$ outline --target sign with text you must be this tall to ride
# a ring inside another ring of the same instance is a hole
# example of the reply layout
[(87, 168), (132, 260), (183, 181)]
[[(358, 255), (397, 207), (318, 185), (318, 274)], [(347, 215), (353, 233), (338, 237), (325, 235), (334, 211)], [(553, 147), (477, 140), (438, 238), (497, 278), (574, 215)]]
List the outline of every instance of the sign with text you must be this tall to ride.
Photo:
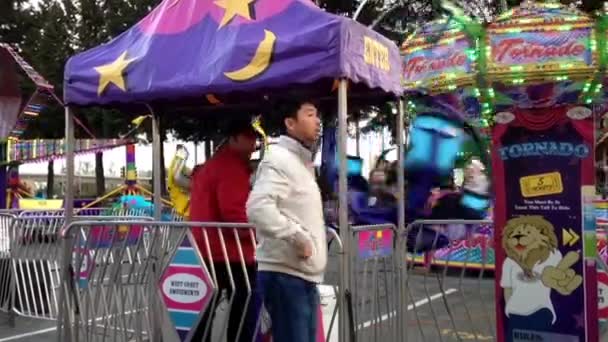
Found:
[(598, 308), (595, 233), (595, 222), (593, 214), (593, 199), (595, 194), (594, 163), (594, 131), (592, 110), (581, 106), (560, 106), (542, 109), (520, 110), (498, 113), (493, 131), (493, 167), (496, 198), (495, 219), (496, 259), (497, 326), (499, 341), (510, 342), (536, 341), (557, 342), (598, 342), (597, 312)]

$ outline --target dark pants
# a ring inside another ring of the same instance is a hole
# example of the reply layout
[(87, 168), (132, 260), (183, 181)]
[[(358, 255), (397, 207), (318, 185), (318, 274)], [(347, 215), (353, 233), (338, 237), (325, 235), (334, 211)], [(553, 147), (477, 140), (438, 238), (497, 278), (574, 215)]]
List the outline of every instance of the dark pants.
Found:
[(512, 341), (520, 341), (522, 340), (514, 337), (514, 332), (519, 331), (548, 332), (552, 332), (552, 324), (553, 315), (549, 309), (542, 309), (528, 316), (523, 316), (511, 314), (507, 322), (507, 337), (505, 341), (511, 342)]
[[(232, 301), (228, 323), (227, 338), (227, 342), (253, 342), (257, 318), (255, 306), (256, 306), (255, 290), (256, 274), (256, 265), (246, 265), (247, 276), (249, 279), (251, 287), (251, 293), (249, 299), (247, 290), (245, 274), (240, 263), (230, 263), (235, 288), (234, 297)], [(196, 342), (201, 342), (205, 331), (205, 327), (209, 325), (206, 341), (211, 341), (212, 332), (211, 328), (221, 293), (225, 290), (227, 295), (227, 300), (231, 299), (233, 294), (229, 275), (226, 263), (217, 261), (214, 265), (218, 283), (218, 299), (215, 306), (210, 306), (205, 313), (191, 341)], [(240, 334), (237, 341), (237, 335), (243, 315), (246, 315)]]
[(262, 294), (264, 300), (264, 304), (269, 314), (271, 319), (273, 342), (316, 342), (317, 324), (318, 319), (317, 314), (320, 301), (318, 290), (316, 284), (304, 280), (296, 277), (281, 273), (271, 272), (258, 272), (258, 282), (259, 290)]

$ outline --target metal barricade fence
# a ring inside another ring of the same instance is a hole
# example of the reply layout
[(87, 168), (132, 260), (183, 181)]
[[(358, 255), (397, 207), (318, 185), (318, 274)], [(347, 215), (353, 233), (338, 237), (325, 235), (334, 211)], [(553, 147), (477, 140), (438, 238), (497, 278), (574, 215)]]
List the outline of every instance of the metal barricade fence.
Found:
[[(65, 225), (65, 218), (62, 211), (22, 211), (19, 216), (7, 218), (10, 222), (8, 235), (10, 255), (10, 272), (4, 274), (2, 284), (8, 287), (9, 309), (21, 316), (52, 320), (57, 319), (59, 312), (58, 294), (61, 277), (61, 258), (63, 249), (61, 245), (60, 230)], [(118, 217), (92, 216), (99, 222), (115, 219)], [(119, 217), (123, 220), (152, 220), (151, 218), (139, 217)], [(80, 216), (76, 219), (85, 219), (93, 217)]]
[(15, 216), (7, 212), (0, 212), (0, 311), (11, 313), (11, 279), (10, 238), (9, 234), (11, 225)]
[(339, 267), (340, 258), (344, 251), (342, 242), (336, 230), (330, 227), (327, 230), (328, 252), (328, 263), (324, 279), (324, 283), (319, 285), (320, 298), (321, 302), (321, 309), (325, 339), (327, 341), (338, 341), (338, 315), (340, 304), (339, 299), (339, 292), (342, 287), (340, 276)]
[(401, 341), (401, 335), (403, 323), (401, 318), (400, 283), (403, 259), (399, 260), (399, 254), (396, 250), (398, 237), (396, 227), (392, 225), (375, 225), (371, 226), (352, 226), (353, 238), (350, 281), (352, 292), (345, 295), (350, 316), (348, 325), (354, 341)]
[[(14, 319), (13, 312), (21, 316), (45, 319), (56, 319), (58, 314), (58, 304), (57, 291), (59, 287), (60, 275), (58, 252), (60, 245), (60, 240), (57, 235), (59, 230), (65, 223), (64, 209), (47, 210), (49, 209), (33, 210), (10, 209), (0, 211), (0, 311), (9, 312), (9, 322), (14, 326)], [(75, 210), (74, 220), (153, 220), (149, 210), (139, 209), (111, 208), (88, 208)], [(163, 212), (165, 216), (177, 221), (183, 220), (172, 208), (164, 207)]]
[[(156, 331), (162, 331), (163, 340), (176, 340), (176, 333), (183, 338), (196, 332), (198, 341), (205, 336), (213, 336), (215, 340), (235, 340), (238, 335), (253, 333), (256, 327), (255, 320), (249, 322), (245, 320), (247, 311), (259, 311), (259, 304), (253, 294), (255, 271), (254, 264), (248, 264), (244, 253), (252, 250), (243, 247), (246, 241), (256, 246), (252, 227), (242, 224), (182, 222), (105, 221), (103, 226), (126, 227), (125, 238), (120, 240), (112, 239), (103, 244), (99, 244), (93, 233), (99, 221), (77, 221), (69, 225), (64, 231), (65, 248), (76, 252), (65, 254), (64, 269), (78, 270), (63, 273), (63, 303), (67, 309), (60, 326), (59, 341), (127, 341), (156, 340)], [(200, 230), (199, 241), (204, 247), (196, 258), (190, 245), (194, 243), (189, 232), (191, 227), (213, 227)], [(197, 303), (209, 307), (198, 325)], [(229, 240), (237, 249), (237, 253), (230, 253), (226, 247)], [(191, 301), (187, 296), (195, 296), (199, 300)], [(130, 253), (136, 256), (131, 258), (125, 256)], [(161, 325), (161, 330), (152, 329)]]
[[(492, 341), (496, 340), (495, 329), (495, 290), (493, 277), (487, 277), (486, 267), (489, 263), (488, 248), (476, 236), (474, 227), (482, 225), (492, 225), (492, 221), (445, 220), (441, 221), (424, 220), (415, 222), (408, 226), (400, 242), (400, 248), (407, 253), (407, 269), (402, 296), (407, 302), (406, 316), (403, 324), (407, 327), (404, 341)], [(444, 255), (441, 262), (432, 263), (434, 269), (423, 268), (421, 271), (415, 268), (421, 263), (417, 257), (423, 252), (441, 249)], [(457, 235), (458, 246), (448, 238)], [(470, 267), (478, 263), (481, 258), (481, 266)], [(473, 269), (477, 273), (476, 277), (470, 274)], [(462, 249), (463, 240), (468, 247)], [(492, 243), (492, 237), (485, 242)]]

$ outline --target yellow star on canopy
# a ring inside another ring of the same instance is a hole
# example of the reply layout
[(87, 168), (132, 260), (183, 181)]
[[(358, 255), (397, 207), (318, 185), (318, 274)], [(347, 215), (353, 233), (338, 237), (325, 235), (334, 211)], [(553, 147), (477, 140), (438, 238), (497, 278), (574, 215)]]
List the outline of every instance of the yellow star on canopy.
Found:
[(114, 61), (108, 64), (100, 66), (94, 68), (100, 75), (99, 83), (98, 88), (98, 97), (104, 92), (108, 85), (112, 83), (120, 89), (126, 91), (125, 83), (123, 75), (124, 69), (135, 59), (127, 59), (127, 52), (125, 51)]
[(238, 15), (246, 19), (251, 20), (250, 10), (249, 5), (255, 0), (216, 0), (214, 3), (218, 6), (224, 8), (225, 12), (220, 24), (219, 27), (220, 28), (224, 26), (229, 22), (236, 16)]

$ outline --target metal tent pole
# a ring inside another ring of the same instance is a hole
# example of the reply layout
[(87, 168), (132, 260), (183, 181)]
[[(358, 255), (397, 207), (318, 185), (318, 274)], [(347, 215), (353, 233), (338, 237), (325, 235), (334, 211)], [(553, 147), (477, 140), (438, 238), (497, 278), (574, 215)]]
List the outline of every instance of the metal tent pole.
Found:
[[(160, 120), (159, 116), (155, 114), (150, 106), (148, 106), (152, 115), (152, 140), (153, 154), (153, 191), (154, 221), (160, 221), (162, 216), (162, 198), (161, 179), (162, 175), (161, 168), (163, 167), (161, 158), (162, 138), (160, 132)], [(150, 299), (151, 313), (150, 342), (161, 342), (163, 337), (161, 313), (162, 307), (158, 300), (156, 292), (157, 280), (160, 276), (159, 271), (161, 266), (158, 262), (154, 262), (151, 274), (150, 283)], [(149, 255), (157, 260), (160, 253), (160, 243), (161, 235), (157, 226), (153, 231), (153, 242)]]
[(70, 107), (66, 107), (65, 112), (65, 134), (66, 168), (66, 172), (65, 203), (65, 220), (67, 226), (73, 219), (75, 180), (74, 170), (75, 164), (75, 153), (74, 120), (73, 112)]
[(402, 322), (402, 324), (397, 324), (398, 332), (397, 336), (399, 341), (408, 341), (407, 322), (407, 290), (406, 286), (407, 268), (404, 262), (406, 255), (406, 242), (401, 243), (400, 236), (404, 236), (405, 230), (405, 190), (404, 167), (405, 143), (404, 135), (405, 133), (405, 126), (404, 122), (405, 116), (404, 100), (401, 98), (398, 103), (397, 124), (396, 122), (397, 135), (397, 152), (398, 156), (397, 161), (398, 209), (398, 232), (397, 241), (400, 242), (396, 247), (397, 248), (396, 255), (398, 275), (397, 280), (396, 289), (399, 289), (398, 308), (399, 315), (397, 316), (398, 322)]
[(338, 98), (338, 144), (339, 166), (339, 221), (340, 237), (343, 243), (343, 251), (340, 262), (340, 297), (339, 301), (340, 305), (339, 320), (339, 338), (340, 342), (350, 341), (349, 319), (348, 310), (346, 297), (350, 290), (350, 232), (348, 218), (347, 185), (347, 139), (348, 135), (347, 128), (347, 79), (341, 79), (339, 83)]
[[(70, 268), (72, 252), (71, 239), (67, 236), (62, 242), (62, 265), (61, 290), (59, 294), (60, 305), (59, 316), (57, 322), (57, 342), (72, 341), (71, 330), (70, 313), (68, 312), (71, 308), (68, 302), (70, 299), (68, 292), (71, 287), (70, 284), (71, 281)], [(74, 116), (71, 107), (65, 107), (65, 136), (66, 178), (64, 204), (65, 225), (67, 226), (73, 219), (74, 195), (74, 150), (75, 146), (74, 127)]]
[(152, 113), (152, 129), (153, 151), (153, 192), (154, 214), (154, 219), (158, 221), (161, 219), (162, 209), (162, 191), (161, 187), (162, 167), (163, 167), (161, 158), (162, 138), (160, 132), (160, 120), (158, 116)]
[(361, 141), (360, 143), (361, 136), (360, 123), (358, 119), (355, 121), (356, 127), (356, 132), (355, 130), (356, 140), (356, 155), (357, 157), (361, 157), (360, 149), (361, 147)]

